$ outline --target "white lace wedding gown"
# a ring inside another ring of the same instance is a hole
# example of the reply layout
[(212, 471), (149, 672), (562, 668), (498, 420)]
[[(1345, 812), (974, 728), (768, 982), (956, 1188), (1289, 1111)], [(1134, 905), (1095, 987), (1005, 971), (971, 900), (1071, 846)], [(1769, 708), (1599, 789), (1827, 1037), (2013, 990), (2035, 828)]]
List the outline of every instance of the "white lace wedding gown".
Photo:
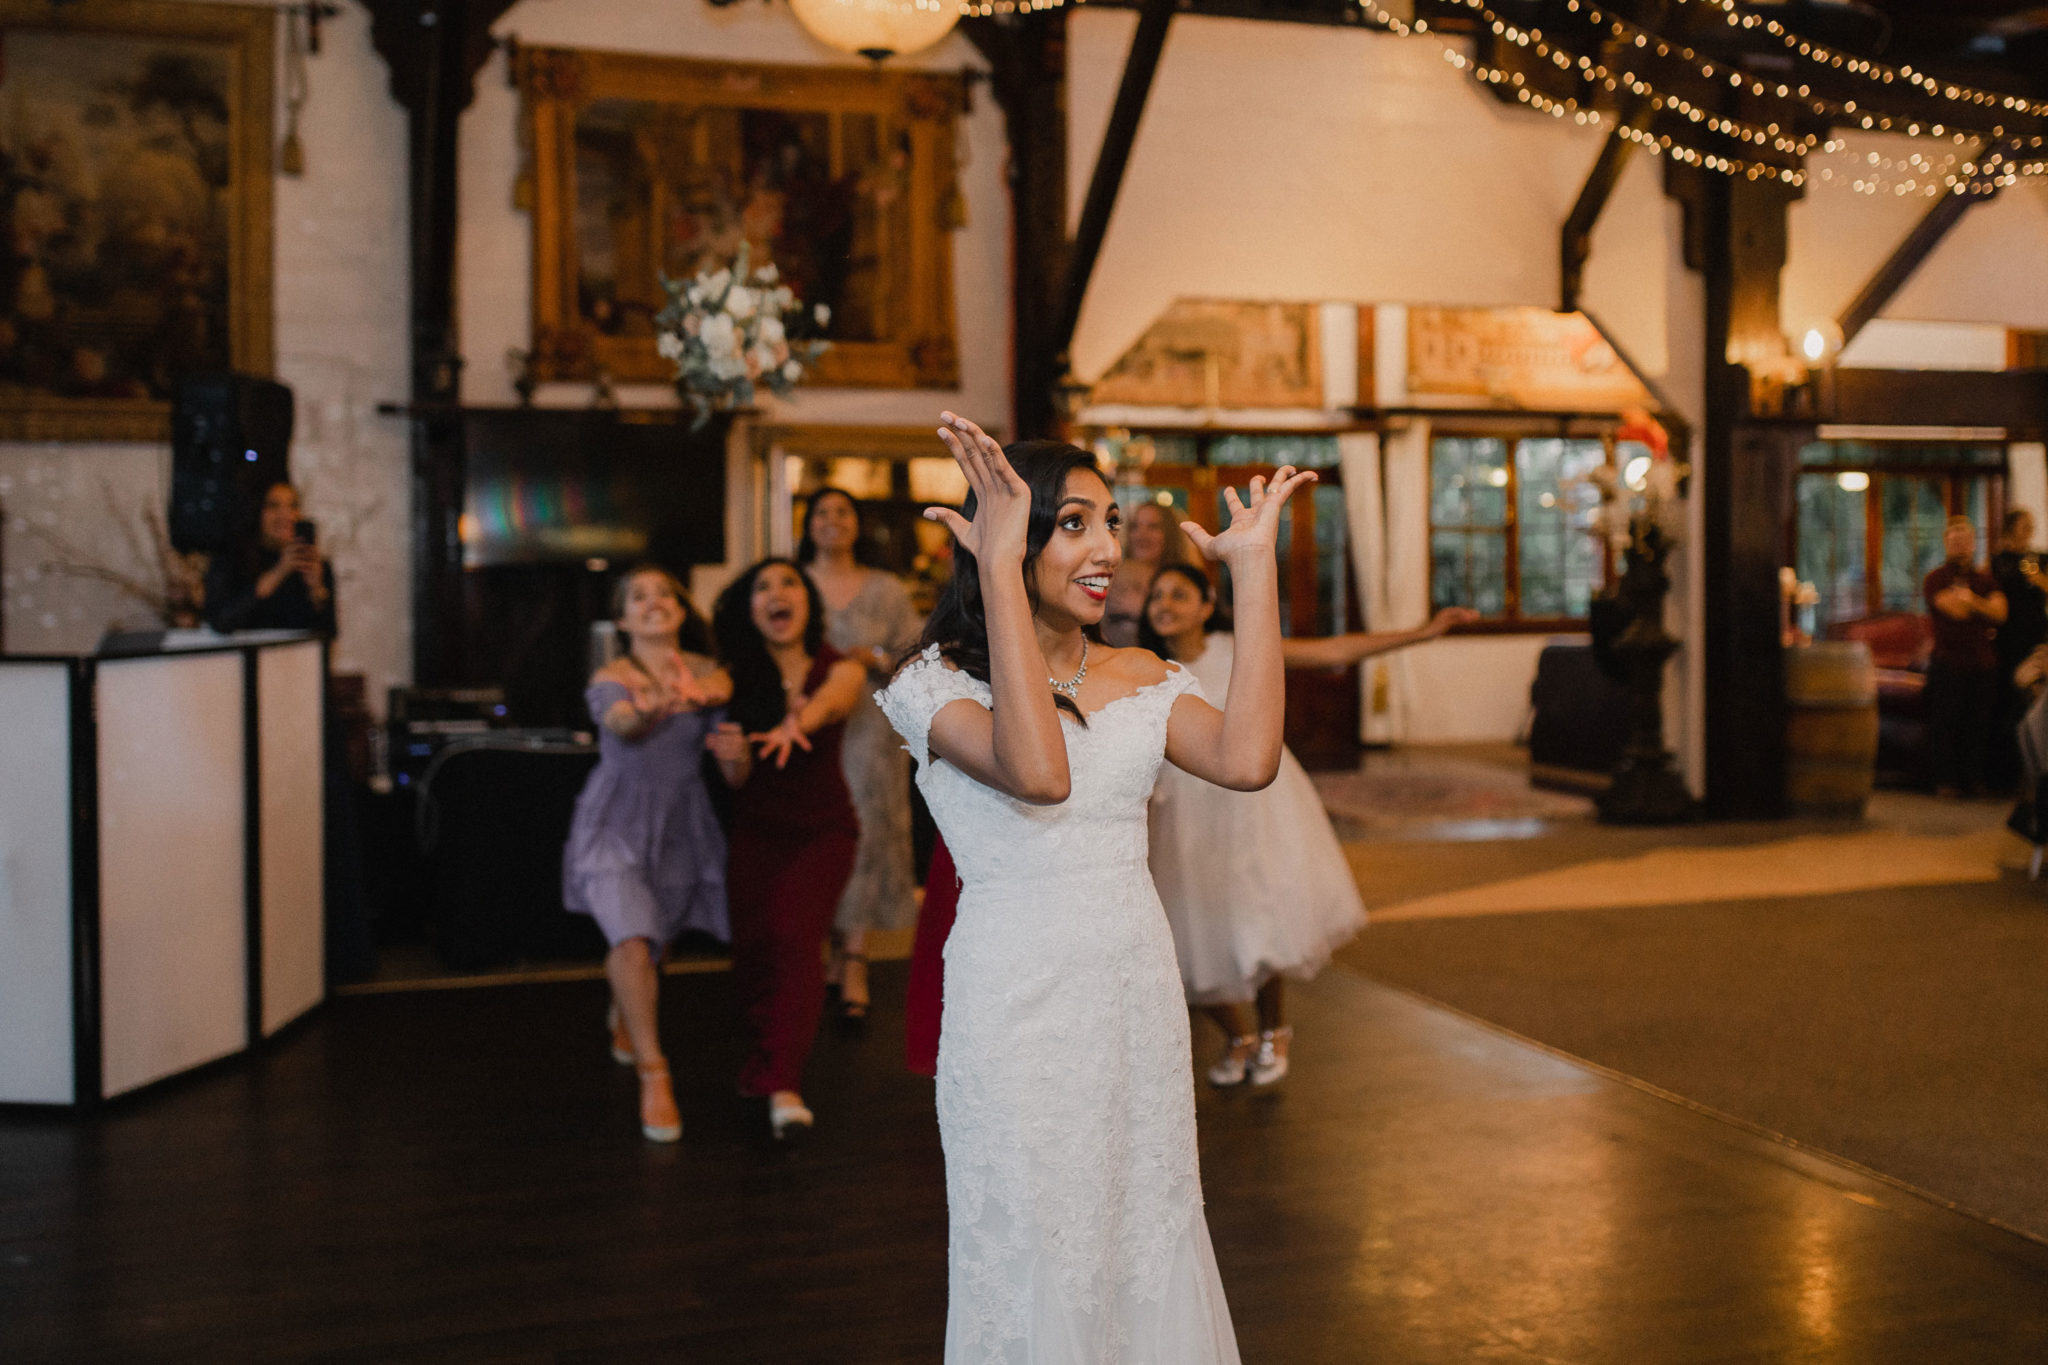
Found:
[(942, 663), (935, 648), (905, 668), (877, 699), (918, 762), (917, 780), (963, 878), (957, 919), (945, 949), (944, 1010), (937, 1068), (937, 1105), (946, 1162), (950, 1241), (946, 1365), (1236, 1365), (1239, 1359), (1201, 1204), (1188, 1024), (1172, 938), (1148, 870), (1147, 803), (1163, 758), (1167, 716), (1177, 697), (1200, 689), (1187, 669), (1099, 709), (1083, 727), (1064, 715), (1072, 794), (1059, 806), (1018, 803), (928, 755), (927, 733), (936, 711), (962, 697), (989, 706), (989, 688)]

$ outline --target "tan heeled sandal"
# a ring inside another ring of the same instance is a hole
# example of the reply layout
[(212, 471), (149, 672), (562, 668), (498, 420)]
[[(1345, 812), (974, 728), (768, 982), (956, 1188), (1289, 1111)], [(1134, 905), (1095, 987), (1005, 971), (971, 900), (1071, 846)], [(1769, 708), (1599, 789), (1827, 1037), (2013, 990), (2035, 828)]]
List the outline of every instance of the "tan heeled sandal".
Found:
[(672, 1143), (679, 1140), (682, 1128), (681, 1119), (674, 1100), (670, 1072), (665, 1061), (639, 1066), (638, 1071), (641, 1089), (640, 1118), (643, 1135), (650, 1141)]

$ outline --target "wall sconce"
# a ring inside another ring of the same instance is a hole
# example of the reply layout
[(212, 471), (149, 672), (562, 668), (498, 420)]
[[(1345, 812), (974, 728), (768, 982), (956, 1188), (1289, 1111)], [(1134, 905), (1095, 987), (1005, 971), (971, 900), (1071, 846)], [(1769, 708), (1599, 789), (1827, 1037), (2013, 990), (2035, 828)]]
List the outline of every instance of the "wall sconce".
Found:
[(1798, 342), (1798, 352), (1810, 366), (1830, 365), (1843, 347), (1843, 335), (1839, 326), (1831, 320), (1823, 320), (1803, 329)]

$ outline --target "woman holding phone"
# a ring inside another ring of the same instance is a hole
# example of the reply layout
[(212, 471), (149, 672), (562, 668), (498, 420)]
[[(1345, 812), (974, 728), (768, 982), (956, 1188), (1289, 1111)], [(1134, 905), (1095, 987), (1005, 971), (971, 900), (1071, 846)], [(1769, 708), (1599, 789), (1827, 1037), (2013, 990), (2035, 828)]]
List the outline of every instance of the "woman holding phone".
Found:
[(209, 566), (205, 584), (204, 616), (210, 627), (223, 633), (245, 630), (306, 630), (331, 639), (337, 629), (333, 569), (317, 547), (314, 523), (304, 518), (299, 493), (290, 483), (277, 482), (266, 491), (253, 534), (242, 545), (219, 552)]

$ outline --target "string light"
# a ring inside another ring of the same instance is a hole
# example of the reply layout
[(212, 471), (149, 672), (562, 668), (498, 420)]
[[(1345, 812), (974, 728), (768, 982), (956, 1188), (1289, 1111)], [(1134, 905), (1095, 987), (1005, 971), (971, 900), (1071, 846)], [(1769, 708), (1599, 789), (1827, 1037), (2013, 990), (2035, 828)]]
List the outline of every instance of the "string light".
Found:
[[(1676, 55), (1693, 66), (1698, 77), (1712, 82), (1724, 75), (1732, 86), (1759, 97), (1774, 93), (1783, 99), (1796, 95), (1817, 113), (1854, 122), (1872, 130), (1904, 132), (1912, 136), (1944, 137), (1966, 126), (1955, 121), (1924, 121), (1860, 111), (1855, 99), (1833, 100), (1815, 93), (1809, 84), (1769, 83), (1731, 71), (1721, 71), (1686, 44), (1671, 42), (1625, 19), (1602, 12), (1592, 0), (1567, 0), (1566, 9), (1623, 42), (1632, 38), (1638, 48), (1654, 47), (1660, 56)], [(1963, 101), (1978, 107), (2008, 107), (2015, 112), (2048, 109), (2014, 97), (1994, 96), (1986, 100)], [(2008, 130), (2001, 124), (1971, 123), (1970, 130), (1995, 139), (2005, 136)], [(1856, 75), (1878, 70), (1878, 65), (1844, 57), (1832, 65), (1858, 68)], [(1748, 16), (1774, 32), (1791, 33), (1777, 21)], [(1470, 8), (1480, 8), (1484, 0), (1459, 0)], [(1892, 84), (1893, 76), (1881, 76), (1879, 84)], [(1726, 9), (1718, 0), (1699, 0)], [(1800, 40), (1793, 34), (1793, 51)], [(1956, 87), (1959, 96), (1969, 92)]]
[[(1437, 41), (1450, 65), (1473, 73), (1481, 82), (1513, 88), (1518, 101), (1556, 117), (1572, 116), (1579, 125), (1609, 128), (1644, 147), (1648, 152), (1729, 175), (1741, 174), (1750, 179), (1775, 179), (1791, 185), (1804, 185), (1808, 175), (1800, 168), (1709, 152), (1678, 139), (1644, 132), (1574, 100), (1554, 101), (1527, 86), (1525, 75), (1493, 67), (1458, 51), (1421, 19), (1407, 21), (1381, 8), (1374, 0), (1357, 0), (1367, 15), (1399, 36), (1430, 36)], [(1623, 87), (1650, 100), (1657, 109), (1683, 107), (1697, 111), (1700, 117), (1691, 121), (1704, 123), (1710, 115), (1689, 102), (1661, 92), (1627, 72), (1616, 78), (1603, 64), (1581, 68), (1581, 75), (1594, 74), (1609, 90)], [(1503, 20), (1475, 0), (1462, 0), (1487, 19), (1499, 37), (1547, 56), (1558, 51), (1536, 30), (1524, 30)], [(1716, 130), (1745, 141), (1769, 142), (1779, 130), (1715, 116)], [(1818, 139), (1792, 140), (1801, 152), (1819, 143)]]
[(1902, 79), (1932, 97), (1951, 103), (1998, 109), (2040, 117), (2048, 117), (2048, 101), (2033, 101), (1952, 82), (1946, 82), (1908, 66), (1892, 67), (1843, 53), (1804, 38), (1774, 18), (1739, 13), (1736, 0), (1679, 0), (1680, 4), (1703, 3), (1722, 11), (1727, 24), (1747, 28), (1760, 27), (1780, 41), (1787, 51), (1814, 64), (1862, 77), (1878, 84), (1892, 84)]
[[(1937, 173), (1927, 158), (1897, 164), (1913, 173), (1899, 180), (1870, 171), (1854, 176), (1825, 166), (1814, 174), (1801, 167), (1716, 154), (1665, 134), (1646, 132), (1572, 99), (1557, 102), (1532, 89), (1522, 73), (1497, 68), (1462, 53), (1424, 19), (1405, 20), (1370, 0), (1357, 0), (1370, 19), (1399, 36), (1432, 36), (1450, 64), (1488, 84), (1513, 88), (1517, 101), (1558, 118), (1570, 115), (1578, 124), (1607, 127), (1655, 154), (1728, 174), (1803, 186), (1811, 178), (1848, 181), (1862, 194), (1887, 189), (1899, 194), (1967, 193), (1979, 188), (1967, 167), (1961, 176), (1951, 174), (1958, 160), (1952, 154)], [(1533, 52), (1561, 70), (1613, 92), (1625, 91), (1645, 101), (1653, 111), (1672, 114), (1721, 135), (1802, 158), (1816, 150), (1835, 154), (1847, 145), (1841, 140), (1816, 134), (1786, 135), (1780, 126), (1724, 116), (1656, 86), (1631, 70), (1615, 71), (1602, 62), (1551, 43), (1539, 29), (1521, 27), (1493, 12), (1483, 0), (1461, 0), (1499, 40)], [(1838, 102), (1815, 97), (1809, 85), (1768, 84), (1730, 71), (1729, 83), (1759, 97), (1801, 98), (1818, 113), (1845, 116), (1866, 129), (1966, 143), (1971, 133), (1961, 127), (1859, 110), (1854, 99)], [(1716, 68), (1689, 47), (1603, 13), (1585, 0), (1567, 0), (1567, 9), (1638, 50), (1692, 62), (1703, 79), (1717, 79)], [(2000, 184), (2048, 171), (2048, 159), (2027, 163), (2008, 161)], [(2048, 137), (2007, 139), (2001, 125), (1979, 135), (2020, 148), (2048, 146)]]

